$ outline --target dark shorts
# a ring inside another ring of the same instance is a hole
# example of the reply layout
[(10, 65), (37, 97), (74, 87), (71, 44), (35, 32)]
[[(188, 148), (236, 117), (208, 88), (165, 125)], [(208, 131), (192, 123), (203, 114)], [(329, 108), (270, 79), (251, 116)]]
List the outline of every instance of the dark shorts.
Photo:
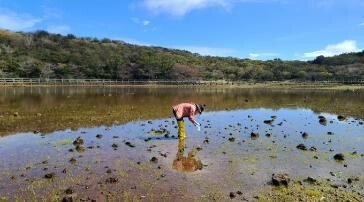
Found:
[(172, 112), (174, 115), (177, 121), (183, 121), (183, 118), (177, 119), (176, 111), (172, 108)]

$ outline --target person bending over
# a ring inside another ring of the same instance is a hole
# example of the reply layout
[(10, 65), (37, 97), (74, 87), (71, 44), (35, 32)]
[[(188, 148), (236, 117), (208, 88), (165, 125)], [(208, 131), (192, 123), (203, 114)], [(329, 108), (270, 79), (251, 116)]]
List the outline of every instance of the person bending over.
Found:
[(184, 139), (185, 135), (184, 121), (183, 118), (188, 117), (188, 118), (200, 131), (200, 125), (197, 121), (196, 123), (194, 116), (198, 114), (202, 114), (202, 113), (204, 110), (206, 105), (202, 104), (188, 103), (181, 103), (172, 107), (172, 111), (177, 121), (178, 129), (178, 136), (183, 139)]

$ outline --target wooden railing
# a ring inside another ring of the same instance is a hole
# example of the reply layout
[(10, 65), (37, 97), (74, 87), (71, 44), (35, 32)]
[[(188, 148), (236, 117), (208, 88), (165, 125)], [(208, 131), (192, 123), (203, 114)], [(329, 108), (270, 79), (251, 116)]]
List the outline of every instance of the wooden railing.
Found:
[(124, 85), (146, 85), (150, 84), (171, 85), (185, 85), (198, 84), (200, 81), (192, 80), (183, 80), (179, 81), (173, 80), (121, 80), (99, 79), (55, 79), (33, 78), (0, 78), (0, 85), (53, 85), (76, 86), (81, 86), (85, 85), (86, 86), (90, 85), (101, 86)]
[(328, 84), (326, 85), (335, 84), (357, 84), (364, 85), (364, 79), (351, 79), (340, 80), (306, 81), (299, 81), (295, 80), (285, 81), (265, 81), (243, 80), (234, 81), (218, 80), (220, 81), (213, 80), (209, 81), (203, 80), (120, 80), (98, 79), (57, 79), (35, 78), (0, 78), (0, 85), (39, 85), (74, 86), (105, 86), (128, 85), (187, 85), (198, 85), (202, 84), (213, 85), (236, 84), (259, 83), (276, 83), (297, 84)]

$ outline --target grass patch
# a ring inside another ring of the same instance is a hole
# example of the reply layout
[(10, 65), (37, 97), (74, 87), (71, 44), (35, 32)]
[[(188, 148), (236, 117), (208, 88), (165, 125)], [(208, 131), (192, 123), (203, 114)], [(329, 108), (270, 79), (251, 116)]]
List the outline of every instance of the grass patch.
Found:
[(70, 139), (62, 139), (64, 140), (59, 140), (55, 142), (54, 143), (55, 146), (63, 146), (67, 145), (72, 144), (72, 140)]

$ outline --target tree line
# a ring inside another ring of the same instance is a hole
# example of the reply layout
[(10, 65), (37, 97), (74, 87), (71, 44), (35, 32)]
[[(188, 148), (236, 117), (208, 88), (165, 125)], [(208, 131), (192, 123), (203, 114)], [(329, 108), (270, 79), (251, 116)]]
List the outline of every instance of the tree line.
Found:
[(285, 61), (278, 59), (265, 61), (227, 57), (220, 57), (204, 56), (186, 51), (159, 47), (143, 46), (129, 44), (122, 41), (107, 39), (101, 39), (86, 37), (77, 37), (71, 34), (65, 36), (58, 34), (51, 34), (45, 31), (39, 31), (27, 33), (21, 32), (12, 32), (5, 30), (0, 30), (0, 77), (57, 78), (90, 78), (135, 80), (148, 79), (171, 79), (176, 80), (191, 79), (214, 80), (245, 80), (268, 81), (299, 80), (305, 81), (320, 80), (364, 79), (364, 51), (355, 53), (349, 53), (331, 57), (320, 56), (311, 61)]

